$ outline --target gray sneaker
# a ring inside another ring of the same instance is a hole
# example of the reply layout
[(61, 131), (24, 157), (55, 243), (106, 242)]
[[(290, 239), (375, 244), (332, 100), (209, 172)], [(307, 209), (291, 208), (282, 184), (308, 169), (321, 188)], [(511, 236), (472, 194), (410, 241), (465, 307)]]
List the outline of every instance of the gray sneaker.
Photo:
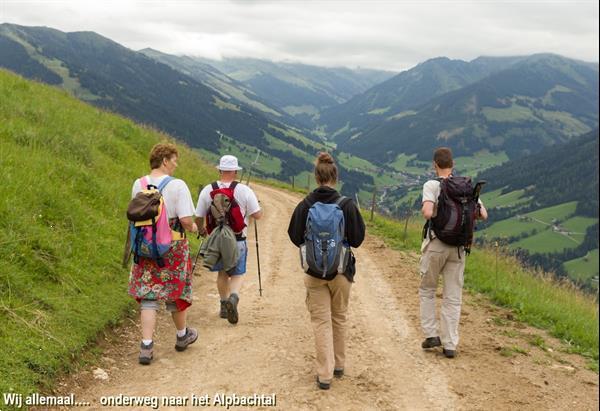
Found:
[(178, 351), (184, 351), (188, 346), (196, 341), (198, 337), (198, 333), (196, 329), (192, 328), (186, 328), (186, 334), (182, 337), (177, 336), (175, 348)]
[(236, 324), (237, 323), (239, 318), (238, 315), (237, 304), (238, 306), (239, 299), (238, 295), (234, 293), (232, 293), (229, 298), (226, 302), (227, 317), (228, 321), (232, 324)]
[(149, 365), (151, 362), (153, 358), (153, 343), (152, 341), (149, 345), (145, 345), (142, 341), (141, 343), (140, 348), (140, 353), (138, 359), (139, 363), (143, 365)]
[(222, 318), (226, 319), (227, 317), (227, 315), (226, 300), (221, 300), (220, 303), (220, 311), (219, 315), (221, 319)]

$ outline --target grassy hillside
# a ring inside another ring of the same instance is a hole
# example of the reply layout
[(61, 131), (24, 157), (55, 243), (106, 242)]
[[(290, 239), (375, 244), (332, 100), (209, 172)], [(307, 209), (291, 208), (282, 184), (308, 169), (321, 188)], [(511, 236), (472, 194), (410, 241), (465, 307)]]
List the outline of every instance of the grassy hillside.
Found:
[[(153, 144), (166, 139), (164, 135), (87, 105), (54, 88), (26, 80), (0, 69), (0, 168), (4, 174), (0, 211), (0, 229), (3, 233), (0, 249), (0, 392), (14, 391), (26, 393), (51, 384), (58, 373), (69, 369), (75, 356), (89, 343), (94, 341), (99, 330), (118, 321), (133, 304), (126, 291), (128, 271), (120, 266), (127, 223), (125, 213), (133, 180), (148, 171), (148, 154)], [(188, 148), (181, 146), (181, 156), (176, 176), (185, 179), (195, 196), (198, 186), (215, 177), (214, 168), (206, 165)]]
[(598, 262), (597, 255), (589, 252), (598, 248), (597, 231), (598, 219), (598, 129), (572, 139), (566, 143), (549, 147), (536, 154), (511, 161), (501, 166), (491, 168), (480, 173), (477, 178), (489, 181), (482, 198), (490, 213), (490, 219), (483, 233), (487, 239), (500, 239), (508, 241), (510, 249), (516, 250), (520, 248), (524, 251), (523, 256), (527, 261), (562, 276), (567, 275), (592, 292), (597, 289)]
[[(92, 32), (77, 32), (67, 33), (45, 27), (28, 27), (0, 23), (0, 67), (5, 67), (28, 78), (39, 80), (62, 87), (80, 99), (129, 117), (140, 123), (148, 124), (170, 134), (193, 147), (216, 153), (223, 149), (220, 145), (220, 137), (224, 135), (244, 147), (257, 148), (287, 165), (285, 172), (277, 177), (283, 179), (303, 171), (310, 170), (311, 166), (290, 151), (283, 151), (273, 148), (266, 137), (266, 133), (274, 134), (273, 129), (279, 129), (281, 134), (299, 134), (300, 131), (285, 124), (285, 120), (294, 120), (289, 116), (280, 115), (254, 98), (250, 101), (243, 98), (243, 92), (234, 86), (242, 86), (210, 66), (203, 65), (204, 77), (183, 67), (173, 68), (143, 54), (131, 50), (107, 38)], [(306, 143), (297, 143), (296, 147), (303, 150)], [(271, 169), (278, 168), (272, 163)]]

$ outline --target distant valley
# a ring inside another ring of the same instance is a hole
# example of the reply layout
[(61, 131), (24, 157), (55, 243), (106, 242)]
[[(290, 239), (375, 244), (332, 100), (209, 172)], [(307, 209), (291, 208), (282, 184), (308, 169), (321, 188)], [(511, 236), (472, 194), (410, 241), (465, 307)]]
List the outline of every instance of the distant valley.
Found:
[(154, 49), (131, 50), (93, 32), (66, 33), (49, 28), (0, 24), (0, 66), (31, 79), (58, 86), (80, 99), (161, 130), (181, 140), (212, 163), (225, 152), (238, 155), (243, 166), (261, 177), (274, 178), (304, 187), (311, 181), (311, 171), (315, 153), (322, 150), (333, 152), (340, 166), (341, 191), (366, 206), (375, 190), (378, 210), (400, 218), (419, 210), (421, 186), (431, 174), (431, 153), (437, 145), (451, 146), (456, 156), (456, 172), (489, 181), (483, 197), (491, 212), (491, 221), (482, 227), (478, 237), (505, 243), (511, 250), (520, 251), (528, 261), (572, 279), (588, 290), (597, 287), (598, 261), (598, 65), (549, 54), (506, 57), (480, 57), (469, 62), (441, 57), (432, 58), (400, 73), (368, 69), (329, 68), (245, 58), (217, 61), (188, 56), (170, 55)]

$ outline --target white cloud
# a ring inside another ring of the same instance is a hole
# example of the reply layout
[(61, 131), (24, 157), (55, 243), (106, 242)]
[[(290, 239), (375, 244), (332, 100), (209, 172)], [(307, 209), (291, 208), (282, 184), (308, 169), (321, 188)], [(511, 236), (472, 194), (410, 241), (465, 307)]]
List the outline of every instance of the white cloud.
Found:
[(471, 59), (481, 55), (518, 55), (542, 52), (552, 52), (589, 61), (598, 61), (598, 3), (594, 1), (397, 1), (369, 0), (289, 1), (222, 1), (212, 0), (190, 1), (24, 1), (0, 0), (0, 21), (28, 25), (43, 25), (66, 31), (94, 31), (133, 49), (151, 47), (168, 53), (197, 55), (212, 58), (236, 56), (299, 61), (310, 64), (372, 67), (398, 70), (407, 68), (431, 57), (444, 56), (452, 58)]

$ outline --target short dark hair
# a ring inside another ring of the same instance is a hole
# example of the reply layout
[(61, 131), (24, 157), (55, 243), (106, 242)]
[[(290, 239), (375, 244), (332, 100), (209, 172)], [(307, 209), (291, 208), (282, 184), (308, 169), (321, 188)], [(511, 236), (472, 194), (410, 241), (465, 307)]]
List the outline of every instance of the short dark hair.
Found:
[(433, 160), (439, 168), (444, 169), (453, 168), (453, 161), (452, 150), (447, 147), (439, 147), (434, 151)]
[(174, 144), (170, 143), (159, 143), (154, 146), (151, 151), (149, 160), (151, 169), (155, 169), (160, 168), (163, 162), (163, 159), (170, 159), (174, 156), (178, 156), (179, 154), (177, 148)]

